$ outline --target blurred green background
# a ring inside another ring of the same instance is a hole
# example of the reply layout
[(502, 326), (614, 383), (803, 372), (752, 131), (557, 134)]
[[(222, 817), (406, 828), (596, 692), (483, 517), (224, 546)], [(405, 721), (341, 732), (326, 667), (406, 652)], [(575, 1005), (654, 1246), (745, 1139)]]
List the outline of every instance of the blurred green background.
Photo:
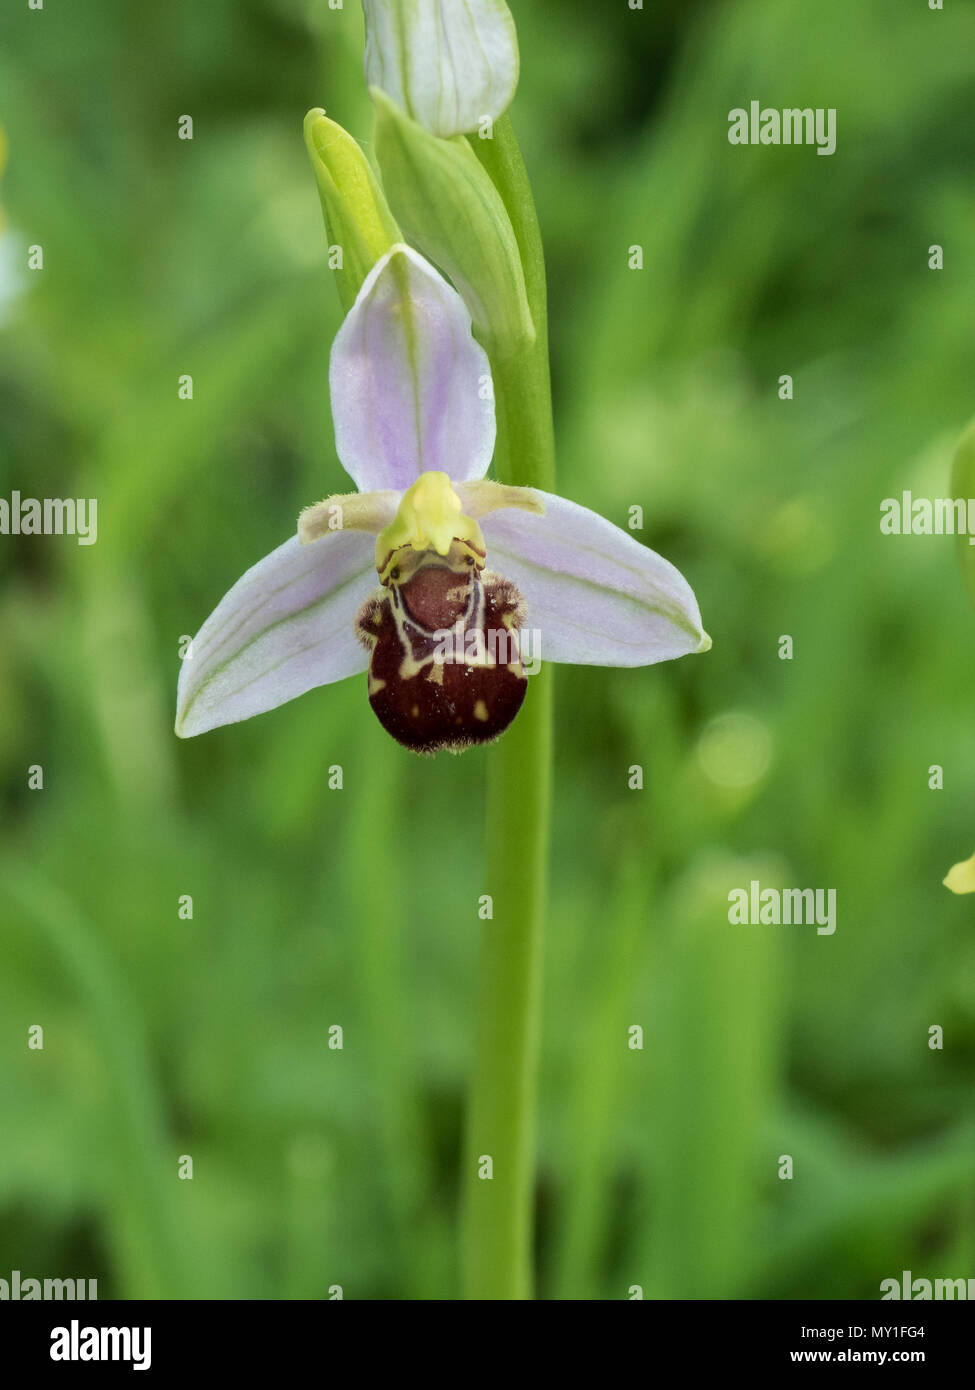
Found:
[[(549, 261), (560, 490), (625, 526), (631, 505), (645, 508), (643, 540), (680, 566), (698, 593), (713, 652), (644, 671), (558, 671), (554, 822), (539, 1131), (538, 1263), (541, 1298), (710, 1297), (876, 1297), (885, 1276), (975, 1276), (975, 943), (972, 899), (951, 897), (940, 880), (975, 844), (972, 618), (949, 538), (880, 536), (879, 502), (902, 491), (944, 496), (954, 442), (975, 408), (971, 317), (975, 247), (975, 6), (847, 0), (668, 3), (514, 0), (524, 71), (512, 114), (533, 176)], [(0, 23), (0, 118), (9, 142), (0, 261), (0, 496), (98, 497), (99, 541), (0, 537), (0, 1275), (97, 1277), (101, 1297), (324, 1298), (455, 1298), (458, 1161), (472, 1034), (485, 751), (419, 761), (385, 738), (356, 679), (183, 745), (171, 733), (179, 649), (241, 572), (288, 536), (300, 506), (347, 486), (332, 446), (326, 361), (340, 317), (300, 121), (317, 104), (369, 144), (360, 12), (352, 0), (167, 0), (5, 8)], [(749, 103), (837, 108), (837, 153), (728, 145), (728, 110)], [(838, 929), (729, 926), (726, 893), (751, 880), (836, 889)], [(179, 115), (193, 115), (193, 142), (176, 139)], [(44, 271), (26, 270), (31, 244), (43, 245)], [(193, 374), (193, 402), (176, 398), (181, 373)], [(627, 789), (630, 765), (645, 768), (644, 791)], [(932, 243), (944, 246), (944, 271), (927, 268)], [(783, 373), (795, 377), (795, 400), (777, 398)]]

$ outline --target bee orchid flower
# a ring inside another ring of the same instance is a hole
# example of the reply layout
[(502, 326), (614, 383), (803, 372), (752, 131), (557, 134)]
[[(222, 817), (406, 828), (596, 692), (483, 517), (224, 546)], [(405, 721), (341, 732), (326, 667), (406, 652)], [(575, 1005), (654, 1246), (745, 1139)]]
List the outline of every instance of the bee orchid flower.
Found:
[(512, 722), (526, 694), (526, 642), (536, 660), (638, 667), (709, 648), (692, 589), (675, 567), (603, 517), (564, 498), (486, 479), (496, 436), (489, 361), (472, 334), (470, 315), (458, 293), (412, 248), (396, 243), (370, 271), (332, 346), (330, 388), (337, 454), (359, 490), (309, 506), (300, 516), (297, 533), (246, 573), (223, 598), (194, 639), (180, 671), (176, 731), (185, 738), (268, 711), (314, 688), (366, 672), (368, 699), (381, 723), (400, 743), (418, 752), (455, 751), (495, 739)]

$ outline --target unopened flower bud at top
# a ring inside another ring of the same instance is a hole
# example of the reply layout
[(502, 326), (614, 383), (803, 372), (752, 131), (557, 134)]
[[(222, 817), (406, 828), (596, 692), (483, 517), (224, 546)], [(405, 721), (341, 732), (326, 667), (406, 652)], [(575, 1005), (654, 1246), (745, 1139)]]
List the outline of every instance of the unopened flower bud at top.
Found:
[(381, 88), (393, 102), (435, 135), (445, 137), (473, 132), (502, 114), (514, 96), (519, 74), (519, 55), (514, 20), (504, 0), (363, 0), (366, 22), (365, 74), (368, 86)]

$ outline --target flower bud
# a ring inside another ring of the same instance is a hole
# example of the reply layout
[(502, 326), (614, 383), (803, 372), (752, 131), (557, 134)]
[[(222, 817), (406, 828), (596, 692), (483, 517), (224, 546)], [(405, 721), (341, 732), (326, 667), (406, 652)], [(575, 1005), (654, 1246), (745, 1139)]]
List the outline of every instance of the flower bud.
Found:
[(367, 84), (383, 90), (397, 105), (435, 135), (446, 137), (475, 131), (485, 119), (493, 121), (505, 110), (514, 95), (519, 73), (519, 56), (514, 21), (504, 0), (363, 0), (366, 22), (365, 72)]
[(373, 171), (358, 144), (342, 127), (327, 118), (322, 109), (310, 110), (304, 121), (305, 140), (317, 180), (330, 248), (337, 248), (341, 254), (335, 267), (341, 300), (345, 309), (350, 309), (362, 284), (372, 268), (402, 237)]
[(376, 107), (376, 153), (388, 199), (407, 239), (448, 275), (464, 299), (481, 341), (509, 346), (534, 341), (535, 334), (517, 240), (505, 205), (490, 177), (464, 138), (439, 139), (392, 104), (379, 90), (371, 91)]

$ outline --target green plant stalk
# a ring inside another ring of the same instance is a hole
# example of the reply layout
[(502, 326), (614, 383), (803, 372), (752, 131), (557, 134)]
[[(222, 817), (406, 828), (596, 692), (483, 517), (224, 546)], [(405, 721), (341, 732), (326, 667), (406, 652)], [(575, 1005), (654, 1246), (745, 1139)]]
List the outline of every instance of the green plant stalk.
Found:
[(485, 338), (483, 343), (490, 357), (495, 389), (498, 424), (495, 469), (501, 481), (553, 491), (555, 483), (555, 456), (549, 360), (547, 300), (543, 246), (529, 180), (508, 116), (497, 121), (492, 140), (471, 139), (472, 147), (499, 191), (511, 221), (522, 260), (528, 302), (536, 332), (535, 341), (510, 344)]
[[(489, 757), (484, 891), (493, 898), (493, 919), (485, 922), (479, 967), (475, 1054), (465, 1151), (463, 1288), (466, 1299), (515, 1300), (532, 1298), (535, 1091), (541, 1008), (542, 942), (546, 907), (552, 723), (551, 671), (547, 668), (531, 679), (523, 710)], [(536, 332), (535, 343), (513, 346), (485, 341), (492, 366), (498, 417), (495, 469), (501, 481), (551, 490), (554, 482), (554, 446), (546, 323), (544, 263), (540, 236), (528, 179), (508, 120), (497, 125), (494, 141), (473, 142), (493, 149), (478, 153), (503, 197), (518, 240)], [(491, 1161), (491, 1177), (484, 1176), (488, 1156)]]

